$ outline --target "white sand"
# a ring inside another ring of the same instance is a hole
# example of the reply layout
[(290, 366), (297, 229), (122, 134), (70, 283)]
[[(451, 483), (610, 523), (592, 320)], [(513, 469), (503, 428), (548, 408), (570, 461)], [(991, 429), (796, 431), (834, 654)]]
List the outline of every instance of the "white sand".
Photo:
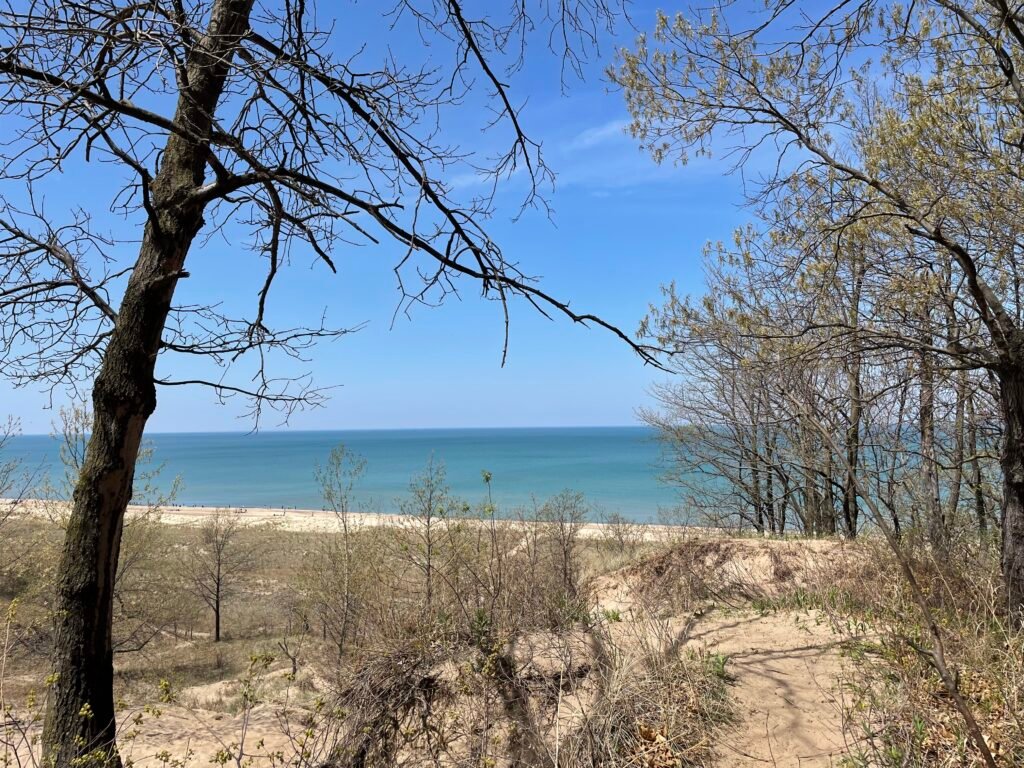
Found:
[[(340, 521), (334, 512), (318, 510), (281, 509), (250, 507), (213, 507), (170, 505), (158, 508), (161, 523), (172, 525), (196, 525), (219, 511), (238, 515), (252, 526), (267, 525), (290, 531), (335, 531), (340, 529)], [(631, 538), (643, 541), (657, 541), (699, 532), (703, 535), (727, 532), (708, 528), (657, 524), (637, 524), (630, 534)], [(18, 504), (20, 511), (33, 517), (50, 518), (67, 513), (68, 503), (42, 500), (23, 500), (18, 502), (2, 498), (0, 504)], [(349, 525), (355, 527), (368, 527), (398, 525), (411, 520), (410, 516), (391, 514), (352, 512), (349, 516)], [(580, 530), (582, 538), (597, 539), (609, 537), (613, 534), (608, 524), (588, 521)], [(134, 505), (128, 508), (129, 513), (144, 513), (148, 508)], [(519, 525), (516, 520), (498, 520), (503, 525)]]

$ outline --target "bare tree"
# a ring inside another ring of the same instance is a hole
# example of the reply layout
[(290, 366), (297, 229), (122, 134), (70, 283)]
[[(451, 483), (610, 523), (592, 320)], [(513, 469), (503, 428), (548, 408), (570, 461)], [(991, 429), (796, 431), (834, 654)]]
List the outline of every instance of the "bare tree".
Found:
[[(707, 295), (698, 301), (669, 292), (665, 306), (651, 313), (645, 328), (673, 353), (669, 364), (680, 376), (654, 390), (663, 407), (643, 413), (648, 422), (660, 429), (668, 445), (669, 479), (685, 493), (688, 506), (716, 523), (738, 523), (764, 533), (780, 533), (789, 525), (809, 534), (855, 536), (863, 523), (852, 486), (870, 487), (898, 537), (910, 531), (941, 549), (955, 533), (970, 532), (979, 507), (976, 495), (970, 511), (963, 485), (984, 490), (984, 468), (994, 469), (992, 423), (997, 401), (980, 372), (940, 365), (936, 354), (909, 348), (889, 336), (917, 334), (923, 314), (932, 313), (934, 335), (954, 333), (930, 294), (901, 288), (873, 243), (860, 239), (852, 226), (842, 233), (842, 242), (823, 241), (818, 254), (779, 250), (740, 232), (738, 250), (712, 249), (706, 266)], [(811, 428), (805, 414), (813, 414), (815, 425), (827, 425), (843, 448), (840, 455), (823, 442), (818, 427)], [(789, 227), (781, 222), (772, 237), (784, 243)], [(780, 402), (775, 392), (782, 385), (789, 396)]]
[(602, 516), (601, 521), (604, 537), (609, 543), (613, 544), (617, 552), (633, 554), (639, 545), (644, 539), (645, 534), (641, 524), (633, 521), (619, 512), (612, 512)]
[(254, 567), (257, 559), (257, 551), (243, 541), (244, 527), (237, 515), (225, 510), (217, 510), (200, 525), (197, 538), (190, 546), (182, 561), (183, 572), (193, 593), (209, 607), (214, 615), (213, 642), (221, 642), (222, 614), (224, 600), (232, 595), (243, 575)]
[(408, 538), (408, 543), (403, 543), (400, 555), (412, 571), (418, 574), (413, 594), (420, 594), (422, 598), (420, 609), (424, 620), (427, 625), (436, 619), (435, 593), (447, 567), (448, 539), (445, 524), (448, 517), (457, 511), (459, 502), (451, 496), (447, 483), (445, 465), (431, 457), (426, 468), (410, 482), (408, 498), (402, 500), (399, 505), (403, 518), (401, 525)]
[[(0, 15), (0, 110), (6, 126), (0, 181), (18, 192), (0, 197), (0, 376), (52, 387), (91, 387), (94, 418), (60, 565), (55, 676), (44, 739), (48, 756), (65, 765), (81, 753), (107, 749), (115, 763), (110, 616), (122, 521), (142, 434), (156, 404), (158, 387), (206, 385), (220, 398), (246, 397), (256, 418), (268, 407), (284, 412), (320, 403), (325, 395), (305, 376), (288, 374), (315, 344), (347, 333), (321, 317), (305, 327), (274, 327), (272, 307), (274, 282), (289, 263), (314, 263), (334, 272), (338, 251), (352, 244), (391, 241), (403, 251), (395, 267), (403, 307), (436, 303), (468, 283), (505, 309), (517, 296), (539, 311), (606, 328), (646, 357), (647, 352), (616, 328), (545, 293), (486, 233), (497, 183), (516, 172), (528, 181), (524, 205), (545, 205), (538, 191), (552, 178), (536, 142), (529, 138), (508, 82), (523, 63), (527, 37), (540, 26), (568, 72), (578, 70), (603, 29), (621, 14), (613, 0), (560, 3), (515, 4), (505, 16), (470, 12), (457, 2), (395, 1), (392, 21), (418, 29), (430, 54), (419, 63), (399, 63), (385, 51), (345, 50), (311, 0), (293, 0), (256, 10), (254, 0), (157, 0), (153, 2), (34, 0), (4, 5)], [(219, 306), (176, 303), (175, 290), (189, 275), (188, 256), (227, 224), (250, 228), (247, 243), (259, 284), (250, 313), (231, 314)], [(68, 166), (99, 162), (105, 180), (124, 179), (124, 186), (104, 196), (102, 184), (77, 211), (44, 206), (48, 185), (61, 184)], [(448, 115), (481, 115), (506, 148), (486, 158), (451, 145), (444, 134)], [(467, 196), (445, 181), (456, 169), (477, 173), (488, 193)], [(209, 375), (173, 378), (175, 356), (213, 365)], [(109, 209), (126, 220), (120, 237), (104, 232), (94, 215)]]
[(589, 510), (582, 493), (565, 490), (548, 499), (541, 508), (541, 515), (548, 529), (555, 566), (561, 577), (561, 586), (567, 606), (576, 608), (582, 593), (580, 581), (582, 569), (582, 564), (579, 557), (580, 535), (587, 518)]
[(352, 519), (352, 494), (354, 487), (365, 471), (366, 461), (340, 444), (332, 449), (325, 464), (316, 466), (315, 472), (325, 503), (336, 515), (340, 528), (340, 542), (332, 539), (324, 543), (319, 553), (319, 561), (307, 579), (326, 635), (331, 637), (338, 649), (339, 658), (343, 653), (356, 618), (357, 598), (353, 582), (356, 569), (355, 556), (355, 539), (357, 526)]

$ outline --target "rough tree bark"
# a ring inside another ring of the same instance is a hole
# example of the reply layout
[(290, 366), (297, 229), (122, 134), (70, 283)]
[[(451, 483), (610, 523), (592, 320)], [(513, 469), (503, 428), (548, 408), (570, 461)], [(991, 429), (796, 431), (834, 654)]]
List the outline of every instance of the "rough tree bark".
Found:
[[(1017, 365), (999, 370), (1000, 402), (1005, 428), (1000, 462), (1003, 475), (1003, 501), (1002, 570), (1006, 589), (1009, 612), (1017, 627), (1024, 625), (1024, 366)], [(1017, 342), (1024, 342), (1024, 334), (1018, 334)]]
[(221, 96), (235, 46), (247, 27), (253, 0), (215, 0), (206, 33), (192, 51), (175, 112), (175, 123), (187, 130), (169, 135), (159, 170), (149, 186), (150, 212), (137, 258), (92, 393), (94, 422), (82, 471), (76, 485), (59, 572), (54, 663), (58, 684), (52, 687), (43, 734), (46, 758), (58, 767), (69, 766), (82, 754), (93, 753), (106, 764), (119, 765), (114, 742), (116, 728), (112, 685), (112, 598), (124, 513), (131, 497), (134, 469), (145, 424), (156, 407), (154, 368), (174, 290), (183, 272), (186, 255), (203, 222), (202, 207), (179, 202), (203, 182), (214, 111)]

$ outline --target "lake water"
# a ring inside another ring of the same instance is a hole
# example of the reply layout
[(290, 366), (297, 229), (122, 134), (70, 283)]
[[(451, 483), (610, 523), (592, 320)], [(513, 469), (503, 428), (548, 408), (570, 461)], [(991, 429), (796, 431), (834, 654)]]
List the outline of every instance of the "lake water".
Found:
[[(356, 502), (371, 511), (394, 512), (408, 492), (409, 481), (433, 460), (444, 463), (451, 492), (475, 505), (487, 496), (481, 472), (491, 471), (494, 501), (505, 512), (567, 489), (583, 492), (599, 513), (617, 512), (637, 521), (655, 521), (659, 509), (676, 506), (675, 491), (659, 482), (661, 450), (653, 431), (642, 427), (607, 427), (597, 428), (450, 429), (357, 431), (287, 431), (250, 434), (232, 433), (155, 434), (146, 437), (154, 451), (154, 462), (164, 465), (158, 482), (166, 487), (176, 475), (182, 480), (177, 503), (214, 506), (321, 508), (323, 503), (313, 474), (317, 462), (324, 463), (332, 447), (340, 443), (366, 460), (366, 472), (356, 488)], [(13, 439), (0, 459), (18, 458), (26, 469), (59, 473), (58, 441), (46, 436), (21, 436)]]

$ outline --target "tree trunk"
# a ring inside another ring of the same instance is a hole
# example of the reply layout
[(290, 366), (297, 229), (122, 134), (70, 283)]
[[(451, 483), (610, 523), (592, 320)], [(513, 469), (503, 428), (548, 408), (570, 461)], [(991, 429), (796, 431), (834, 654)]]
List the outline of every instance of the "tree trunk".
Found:
[(1019, 365), (999, 371), (1000, 391), (1000, 401), (1005, 428), (1001, 458), (1001, 466), (1003, 474), (1003, 513), (1002, 568), (1011, 620), (1018, 627), (1024, 626), (1024, 369)]
[(785, 533), (786, 526), (790, 501), (790, 493), (789, 476), (780, 462), (777, 466), (777, 474), (782, 495), (779, 504), (779, 531), (780, 535)]
[(976, 412), (974, 406), (974, 393), (968, 393), (967, 400), (967, 430), (968, 450), (971, 457), (971, 477), (970, 486), (974, 496), (975, 511), (980, 540), (983, 547), (988, 543), (988, 516), (984, 494), (977, 430), (978, 426)]
[(82, 752), (112, 748), (114, 735), (112, 630), (113, 590), (125, 510), (131, 498), (134, 469), (145, 423), (155, 407), (154, 365), (174, 283), (188, 245), (202, 220), (192, 220), (158, 237), (151, 226), (147, 226), (141, 253), (130, 280), (93, 392), (94, 421), (85, 462), (76, 485), (58, 578), (54, 662), (56, 678), (47, 715), (46, 743), (59, 766), (67, 765)]
[(859, 520), (858, 495), (856, 491), (858, 467), (861, 450), (860, 444), (862, 413), (862, 392), (860, 351), (855, 350), (847, 372), (849, 405), (850, 409), (848, 416), (849, 420), (845, 438), (846, 466), (843, 501), (842, 503), (845, 532), (848, 538), (855, 538), (858, 532)]
[(851, 275), (852, 287), (847, 317), (853, 332), (851, 336), (851, 349), (847, 370), (847, 384), (850, 407), (848, 428), (845, 442), (847, 470), (844, 488), (843, 513), (847, 536), (852, 539), (857, 536), (859, 524), (859, 498), (856, 490), (857, 486), (862, 439), (863, 401), (863, 384), (862, 380), (863, 360), (860, 331), (862, 295), (866, 272), (866, 261), (854, 259), (851, 263)]
[(765, 528), (763, 499), (761, 489), (761, 459), (759, 451), (759, 429), (756, 415), (750, 408), (750, 432), (748, 438), (748, 445), (743, 448), (749, 452), (749, 463), (751, 480), (750, 493), (751, 519), (755, 529), (759, 533), (763, 533)]
[(958, 518), (963, 482), (966, 446), (965, 422), (966, 416), (966, 403), (968, 382), (966, 370), (960, 370), (957, 378), (955, 411), (953, 428), (954, 436), (954, 445), (953, 456), (950, 462), (951, 466), (951, 472), (948, 497), (944, 518), (946, 522), (947, 535), (954, 527)]
[(838, 522), (837, 507), (834, 481), (836, 476), (832, 452), (826, 448), (827, 456), (825, 469), (822, 479), (824, 485), (823, 492), (824, 506), (823, 512), (825, 527), (824, 532), (828, 535), (835, 535), (838, 528)]
[(347, 508), (342, 511), (341, 518), (344, 549), (343, 596), (343, 609), (341, 619), (341, 625), (339, 629), (339, 660), (343, 657), (346, 640), (348, 634), (352, 597), (351, 580), (352, 558), (352, 548), (351, 537), (348, 525), (348, 512)]
[(54, 663), (55, 681), (49, 693), (43, 741), (46, 760), (61, 768), (75, 764), (82, 755), (91, 754), (90, 764), (119, 765), (115, 739), (112, 634), (113, 594), (125, 510), (131, 498), (134, 471), (145, 423), (156, 407), (154, 369), (171, 300), (189, 248), (203, 221), (200, 206), (184, 206), (178, 200), (203, 182), (213, 112), (223, 90), (232, 50), (247, 26), (252, 0), (215, 0), (208, 31), (193, 51), (188, 65), (188, 92), (180, 93), (174, 121), (200, 140), (172, 134), (168, 139), (159, 171), (149, 186), (150, 210), (140, 248), (92, 393), (94, 420), (84, 462), (76, 486), (58, 574), (55, 617)]
[(933, 362), (928, 352), (922, 350), (920, 354), (919, 385), (919, 429), (921, 461), (921, 490), (929, 539), (933, 547), (941, 551), (946, 550), (947, 538), (947, 530), (940, 498), (935, 441), (935, 376)]
[(221, 638), (221, 610), (220, 599), (218, 595), (214, 607), (214, 642), (220, 642)]
[(214, 614), (214, 642), (220, 642), (221, 636), (221, 604), (223, 580), (222, 569), (222, 564), (226, 539), (222, 539), (218, 533), (218, 539), (214, 545), (216, 561), (213, 589), (213, 602), (212, 607)]
[(764, 439), (765, 473), (765, 508), (769, 529), (772, 534), (782, 533), (778, 528), (776, 516), (776, 505), (774, 489), (774, 454), (767, 428), (763, 433)]

